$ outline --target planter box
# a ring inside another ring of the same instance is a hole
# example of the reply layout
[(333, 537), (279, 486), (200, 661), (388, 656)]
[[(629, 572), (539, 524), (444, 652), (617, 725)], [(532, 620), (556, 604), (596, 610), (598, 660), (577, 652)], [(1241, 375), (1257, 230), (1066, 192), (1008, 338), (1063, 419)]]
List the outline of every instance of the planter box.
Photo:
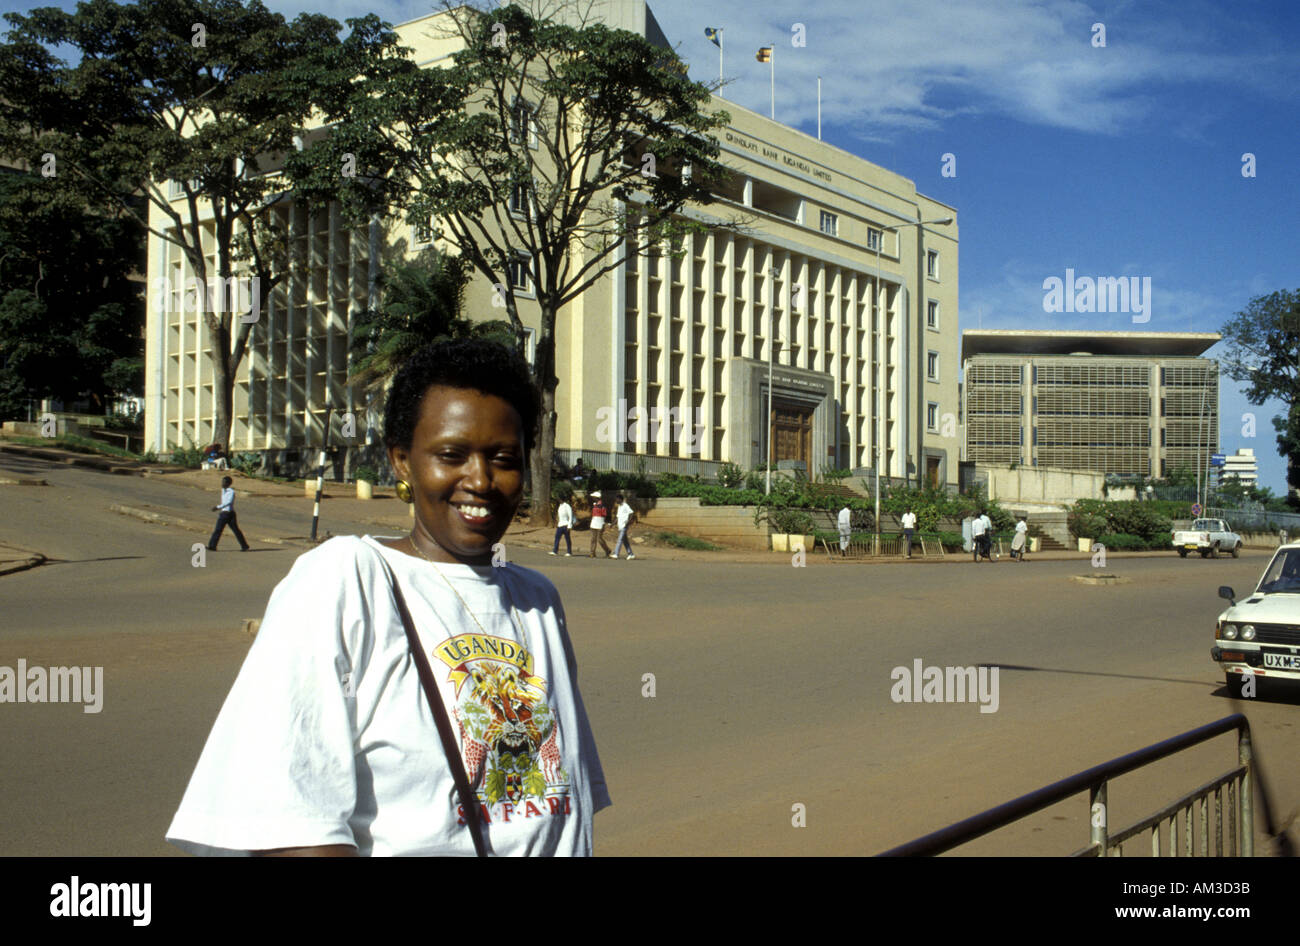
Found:
[(788, 550), (789, 538), (788, 534), (774, 533), (771, 535), (772, 551), (785, 552)]
[(363, 500), (371, 500), (373, 497), (373, 486), (371, 482), (364, 480), (356, 480), (356, 494), (358, 499)]
[(813, 551), (815, 547), (815, 537), (811, 535), (790, 535), (788, 538), (788, 551), (793, 552), (802, 549), (805, 553), (809, 553)]
[(1030, 537), (1028, 541), (1029, 543), (1029, 553), (1037, 553), (1040, 551), (1041, 541), (1040, 537)]
[(1090, 553), (1092, 550), (1093, 539), (1089, 538), (1078, 538), (1078, 545), (1077, 547), (1079, 552)]

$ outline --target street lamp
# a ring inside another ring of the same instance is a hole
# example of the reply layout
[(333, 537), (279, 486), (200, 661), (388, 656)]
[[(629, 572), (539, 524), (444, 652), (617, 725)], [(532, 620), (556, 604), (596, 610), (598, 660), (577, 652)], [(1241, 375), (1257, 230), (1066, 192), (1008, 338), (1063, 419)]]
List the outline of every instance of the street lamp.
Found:
[[(878, 356), (875, 360), (876, 371), (879, 376), (873, 395), (876, 417), (874, 442), (875, 464), (875, 538), (873, 554), (878, 556), (880, 552), (881, 538), (880, 515), (880, 468), (882, 455), (881, 444), (881, 427), (883, 416), (880, 400), (880, 390), (884, 382), (884, 372)], [(880, 304), (881, 273), (880, 268), (880, 256), (884, 233), (910, 226), (923, 227), (929, 225), (947, 226), (953, 223), (952, 216), (936, 220), (908, 222), (877, 228), (880, 234), (874, 247), (876, 260), (875, 274), (876, 282), (874, 297), (875, 307), (883, 314), (883, 308)], [(879, 322), (877, 322), (878, 345), (883, 347), (884, 335)], [(918, 318), (919, 316), (920, 295), (918, 295)], [(868, 239), (870, 243), (870, 229), (869, 225)]]

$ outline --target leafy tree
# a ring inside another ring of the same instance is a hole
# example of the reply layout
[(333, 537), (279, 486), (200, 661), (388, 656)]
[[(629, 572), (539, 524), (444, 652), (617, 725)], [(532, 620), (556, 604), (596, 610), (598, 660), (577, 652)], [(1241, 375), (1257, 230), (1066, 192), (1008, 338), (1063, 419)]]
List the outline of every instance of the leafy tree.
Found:
[(1282, 400), (1287, 413), (1273, 418), (1279, 452), (1288, 459), (1287, 481), (1292, 490), (1300, 490), (1300, 290), (1283, 290), (1254, 298), (1221, 329), (1227, 348), (1222, 360), (1225, 372), (1235, 380), (1248, 382), (1247, 397), (1252, 404), (1260, 405), (1272, 398)]
[[(712, 131), (730, 122), (725, 112), (704, 112), (711, 89), (688, 79), (678, 57), (633, 33), (590, 23), (580, 10), (593, 4), (568, 4), (564, 23), (547, 17), (558, 8), (541, 0), (489, 10), (460, 6), (444, 11), (445, 29), (462, 46), (445, 68), (394, 67), (381, 85), (358, 83), (357, 94), (334, 115), (331, 135), (295, 160), (316, 168), (314, 181), (322, 195), (339, 193), (353, 214), (400, 208), (414, 224), (429, 220), (493, 289), (493, 306), (504, 310), (521, 347), (525, 336), (516, 296), (530, 283), (541, 315), (533, 371), (541, 405), (539, 440), (531, 461), (532, 514), (537, 521), (547, 516), (556, 423), (556, 322), (560, 310), (633, 254), (645, 253), (703, 225), (679, 216), (686, 204), (707, 205), (725, 173)], [(335, 170), (349, 153), (357, 158), (358, 176), (342, 180)]]
[(102, 407), (113, 394), (141, 395), (143, 391), (142, 341), (143, 309), (142, 283), (130, 277), (142, 267), (144, 256), (143, 233), (131, 220), (95, 212), (72, 190), (31, 172), (0, 172), (0, 418), (24, 418), (29, 399), (51, 397), (68, 403), (86, 397)]
[[(272, 208), (293, 182), (273, 173), (282, 155), (293, 151), (313, 115), (351, 94), (353, 79), (379, 70), (395, 44), (395, 37), (374, 16), (348, 21), (353, 31), (341, 40), (339, 23), (322, 15), (302, 14), (290, 23), (255, 0), (143, 0), (123, 6), (109, 0), (87, 0), (70, 13), (53, 7), (5, 16), (13, 27), (0, 51), (0, 151), (52, 172), (63, 186), (76, 186), (89, 201), (113, 204), (143, 228), (180, 248), (204, 294), (201, 315), (208, 332), (216, 401), (215, 442), (228, 443), (233, 407), (233, 381), (259, 313), (236, 319), (230, 305), (213, 306), (210, 289), (218, 278), (227, 288), (235, 275), (258, 279), (262, 301), (284, 275), (286, 245)], [(140, 211), (128, 196), (139, 191), (153, 212)], [(59, 48), (74, 52), (75, 65), (56, 58)]]

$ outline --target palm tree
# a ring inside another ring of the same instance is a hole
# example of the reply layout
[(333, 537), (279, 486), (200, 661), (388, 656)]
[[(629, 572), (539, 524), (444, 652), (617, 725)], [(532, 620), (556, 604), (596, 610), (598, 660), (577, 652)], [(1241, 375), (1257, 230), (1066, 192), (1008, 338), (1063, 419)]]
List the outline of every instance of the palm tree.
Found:
[(490, 338), (512, 347), (516, 346), (516, 337), (508, 321), (495, 320), (478, 322), (464, 317), (461, 312), (465, 287), (470, 277), (470, 268), (460, 257), (444, 255), (431, 248), (410, 261), (400, 262), (389, 267), (379, 278), (381, 301), (377, 309), (368, 309), (355, 315), (352, 330), (353, 362), (349, 380), (370, 395), (382, 391), (401, 366), (418, 350), (437, 341), (454, 338)]

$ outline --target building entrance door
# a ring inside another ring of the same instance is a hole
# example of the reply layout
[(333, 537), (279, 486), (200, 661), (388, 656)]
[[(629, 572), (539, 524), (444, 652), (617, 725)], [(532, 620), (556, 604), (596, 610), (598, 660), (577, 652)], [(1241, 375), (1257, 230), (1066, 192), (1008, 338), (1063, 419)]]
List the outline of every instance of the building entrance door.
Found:
[(774, 461), (793, 460), (802, 462), (806, 471), (812, 474), (811, 457), (812, 408), (774, 403), (773, 410), (771, 436), (775, 449)]
[(927, 457), (927, 464), (926, 477), (928, 484), (933, 488), (939, 487), (940, 463), (940, 459), (936, 457)]

